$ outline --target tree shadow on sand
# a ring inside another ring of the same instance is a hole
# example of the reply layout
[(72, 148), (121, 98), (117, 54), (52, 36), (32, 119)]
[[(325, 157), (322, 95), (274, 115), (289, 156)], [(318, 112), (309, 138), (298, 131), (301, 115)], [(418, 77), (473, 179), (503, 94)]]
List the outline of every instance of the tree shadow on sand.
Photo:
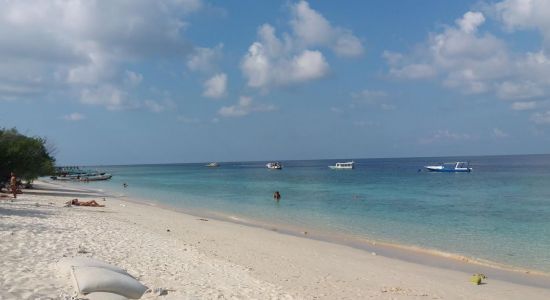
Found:
[[(57, 188), (52, 188), (44, 186), (37, 185), (33, 187), (34, 188), (24, 190), (27, 192), (35, 192), (44, 191), (63, 192), (73, 193), (76, 192), (84, 192), (82, 191), (88, 192), (84, 189), (71, 189)], [(95, 191), (89, 191), (89, 193), (95, 193)]]
[(61, 197), (86, 198), (90, 198), (107, 197), (105, 196), (100, 194), (94, 193), (83, 193), (72, 191), (69, 193), (47, 192), (46, 192), (39, 190), (34, 191), (32, 190), (25, 190), (24, 193), (29, 195), (44, 196), (52, 196), (56, 197), (61, 196)]
[[(38, 218), (46, 218), (55, 214), (52, 213), (47, 211), (41, 210), (35, 209), (37, 208), (32, 209), (28, 209), (24, 207), (20, 207), (23, 205), (19, 204), (17, 206), (11, 207), (0, 207), (0, 217), (11, 216), (25, 217)], [(28, 205), (29, 207), (32, 205)]]

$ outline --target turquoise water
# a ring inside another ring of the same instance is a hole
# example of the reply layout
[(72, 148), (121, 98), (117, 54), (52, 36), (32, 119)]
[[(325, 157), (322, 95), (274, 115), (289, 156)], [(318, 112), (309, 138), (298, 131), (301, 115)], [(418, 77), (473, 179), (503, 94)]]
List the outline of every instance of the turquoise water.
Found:
[[(99, 167), (115, 175), (111, 181), (77, 184), (152, 201), (189, 211), (200, 212), (212, 212), (227, 216), (235, 216), (253, 222), (284, 225), (311, 231), (325, 231), (334, 234), (379, 240), (434, 249), (526, 268), (550, 272), (550, 155), (384, 159), (356, 159), (356, 170), (331, 170), (326, 166), (334, 164), (338, 160), (283, 161), (284, 168), (280, 171), (265, 169), (265, 162), (221, 163), (220, 168), (207, 168), (202, 164), (147, 165)], [(424, 165), (453, 160), (467, 160), (475, 170), (471, 173), (440, 173), (418, 172)], [(280, 203), (273, 201), (272, 195), (277, 189), (282, 196)], [(122, 188), (122, 182), (128, 183), (128, 188)]]

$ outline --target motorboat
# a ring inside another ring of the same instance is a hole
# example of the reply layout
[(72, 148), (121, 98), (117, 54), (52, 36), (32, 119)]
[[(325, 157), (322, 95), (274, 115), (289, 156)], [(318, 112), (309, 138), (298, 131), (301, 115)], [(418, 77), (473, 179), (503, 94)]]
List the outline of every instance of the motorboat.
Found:
[(266, 166), (268, 169), (272, 169), (281, 170), (282, 168), (282, 164), (279, 162), (270, 162), (266, 164)]
[(354, 169), (354, 162), (352, 161), (350, 162), (338, 162), (333, 166), (329, 166), (329, 168), (334, 169), (342, 169), (347, 170)]
[(469, 167), (469, 162), (447, 162), (449, 163), (444, 163), (440, 165), (426, 166), (425, 167), (428, 171), (433, 172), (471, 172), (473, 168)]
[(208, 164), (207, 163), (206, 167), (219, 167), (219, 164), (215, 162), (212, 162)]

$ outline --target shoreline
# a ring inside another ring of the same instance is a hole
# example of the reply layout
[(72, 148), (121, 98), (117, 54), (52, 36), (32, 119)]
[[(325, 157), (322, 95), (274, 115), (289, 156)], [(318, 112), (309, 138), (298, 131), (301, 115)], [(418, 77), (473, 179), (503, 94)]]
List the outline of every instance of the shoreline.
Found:
[[(473, 285), (469, 280), (473, 273), (447, 268), (435, 267), (379, 255), (348, 246), (229, 222), (203, 218), (168, 209), (107, 196), (105, 192), (37, 182), (34, 189), (27, 190), (14, 201), (0, 201), (0, 250), (3, 254), (0, 260), (0, 299), (32, 299), (67, 298), (73, 291), (70, 278), (58, 271), (57, 262), (64, 257), (84, 256), (96, 258), (123, 268), (148, 287), (166, 289), (169, 295), (159, 296), (148, 293), (142, 299), (298, 299), (438, 299), (550, 299), (550, 280), (542, 287), (538, 287), (529, 275), (529, 284), (523, 284), (517, 275), (512, 281), (500, 280), (495, 270), (485, 273), (488, 277), (483, 285)], [(64, 203), (72, 198), (95, 199), (106, 207), (65, 207)]]
[[(494, 278), (518, 284), (523, 284), (547, 289), (550, 285), (550, 273), (534, 269), (530, 269), (498, 262), (430, 248), (425, 248), (413, 245), (402, 244), (355, 236), (335, 233), (331, 234), (324, 234), (315, 230), (304, 231), (295, 226), (254, 221), (230, 215), (221, 214), (217, 212), (198, 210), (188, 210), (145, 199), (123, 195), (116, 195), (116, 191), (108, 191), (101, 189), (81, 188), (86, 191), (100, 193), (118, 200), (175, 212), (197, 218), (206, 218), (278, 233), (295, 237), (331, 243), (338, 245), (345, 246), (393, 259), (433, 267), (471, 273), (490, 273)], [(80, 189), (82, 186), (74, 187), (65, 182), (37, 181), (60, 186)]]

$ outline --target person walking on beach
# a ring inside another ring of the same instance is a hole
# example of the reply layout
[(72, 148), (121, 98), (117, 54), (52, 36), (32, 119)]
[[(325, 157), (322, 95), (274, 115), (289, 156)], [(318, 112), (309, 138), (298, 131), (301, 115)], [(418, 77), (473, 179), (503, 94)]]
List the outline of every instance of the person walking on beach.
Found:
[(11, 190), (13, 194), (13, 198), (16, 198), (17, 196), (17, 180), (16, 176), (14, 172), (11, 172), (10, 185)]

